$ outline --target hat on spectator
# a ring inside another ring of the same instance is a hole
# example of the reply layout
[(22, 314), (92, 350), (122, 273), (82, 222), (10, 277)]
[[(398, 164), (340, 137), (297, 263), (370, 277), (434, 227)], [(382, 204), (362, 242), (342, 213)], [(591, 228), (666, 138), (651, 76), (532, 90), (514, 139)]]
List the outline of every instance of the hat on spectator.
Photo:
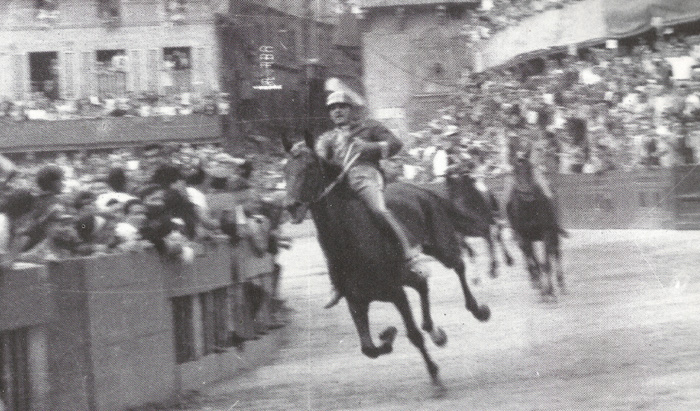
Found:
[(328, 97), (326, 102), (326, 106), (329, 107), (335, 104), (345, 104), (353, 106), (355, 105), (355, 103), (351, 96), (347, 92), (340, 90), (331, 93)]
[(448, 125), (444, 128), (442, 136), (445, 137), (453, 136), (459, 133), (459, 127), (458, 127), (454, 125)]

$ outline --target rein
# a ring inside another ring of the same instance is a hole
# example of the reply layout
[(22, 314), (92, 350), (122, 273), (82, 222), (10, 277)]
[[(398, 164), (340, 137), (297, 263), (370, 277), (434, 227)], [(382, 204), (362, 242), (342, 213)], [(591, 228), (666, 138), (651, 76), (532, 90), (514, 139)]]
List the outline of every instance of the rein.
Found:
[(349, 159), (352, 149), (354, 142), (349, 145), (345, 158), (343, 162), (344, 166), (340, 173), (323, 191), (317, 198), (311, 201), (313, 203), (319, 202), (321, 200), (329, 194), (343, 179), (357, 160), (361, 154), (360, 152), (354, 154), (352, 158)]

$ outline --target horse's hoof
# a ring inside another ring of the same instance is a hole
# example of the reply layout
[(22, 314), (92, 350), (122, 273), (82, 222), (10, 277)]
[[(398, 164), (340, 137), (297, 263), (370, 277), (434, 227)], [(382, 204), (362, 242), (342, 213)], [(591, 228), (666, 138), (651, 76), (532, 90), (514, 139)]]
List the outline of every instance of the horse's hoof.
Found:
[(485, 322), (489, 320), (491, 316), (491, 312), (489, 307), (486, 305), (482, 305), (473, 313), (475, 317), (475, 318), (482, 322)]
[(511, 266), (514, 264), (513, 258), (509, 256), (505, 258), (506, 265)]
[(435, 399), (440, 399), (445, 397), (447, 393), (447, 389), (439, 376), (436, 376), (432, 377), (431, 375), (431, 381), (434, 388), (433, 397)]
[(379, 334), (379, 338), (383, 343), (387, 344), (391, 344), (394, 340), (398, 332), (397, 328), (392, 326), (388, 327), (383, 331)]
[(429, 364), (428, 365), (428, 371), (430, 375), (432, 381), (435, 386), (437, 384), (442, 385), (441, 378), (440, 380), (439, 373), (439, 368), (435, 363), (431, 363)]
[(429, 333), (430, 336), (433, 342), (436, 346), (441, 347), (445, 346), (447, 342), (447, 336), (443, 329), (439, 327), (436, 327), (433, 331)]

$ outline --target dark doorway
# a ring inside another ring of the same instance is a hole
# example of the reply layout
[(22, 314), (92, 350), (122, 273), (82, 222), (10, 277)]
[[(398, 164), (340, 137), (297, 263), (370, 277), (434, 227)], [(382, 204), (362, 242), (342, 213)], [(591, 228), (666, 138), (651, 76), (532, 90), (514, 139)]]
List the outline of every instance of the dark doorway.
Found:
[(48, 99), (55, 100), (59, 98), (58, 75), (58, 57), (57, 52), (37, 52), (33, 53), (29, 53), (30, 77), (32, 92), (38, 92), (43, 93)]

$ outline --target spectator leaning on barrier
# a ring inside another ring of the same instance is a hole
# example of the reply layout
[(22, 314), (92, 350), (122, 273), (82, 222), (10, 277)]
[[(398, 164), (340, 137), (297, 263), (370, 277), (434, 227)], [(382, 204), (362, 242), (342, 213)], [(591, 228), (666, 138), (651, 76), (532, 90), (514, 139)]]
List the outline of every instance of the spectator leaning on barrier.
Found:
[(6, 262), (10, 264), (16, 260), (20, 253), (28, 251), (46, 239), (48, 235), (53, 233), (53, 225), (65, 223), (66, 217), (66, 210), (59, 197), (63, 190), (64, 184), (64, 172), (59, 166), (45, 166), (40, 169), (36, 179), (38, 187), (41, 191), (36, 198), (27, 226), (19, 232), (17, 241), (13, 243), (7, 257)]
[(132, 195), (127, 193), (127, 178), (125, 170), (120, 167), (112, 167), (109, 171), (106, 180), (107, 186), (109, 187), (110, 191), (99, 195), (95, 200), (95, 205), (99, 211), (108, 211), (112, 208), (107, 205), (111, 202), (113, 206), (123, 207), (126, 202), (136, 198)]
[(4, 254), (10, 251), (13, 241), (16, 241), (16, 236), (23, 224), (26, 224), (25, 218), (32, 210), (34, 202), (34, 197), (30, 190), (26, 189), (16, 189), (9, 193), (5, 198), (0, 208), (0, 254)]

